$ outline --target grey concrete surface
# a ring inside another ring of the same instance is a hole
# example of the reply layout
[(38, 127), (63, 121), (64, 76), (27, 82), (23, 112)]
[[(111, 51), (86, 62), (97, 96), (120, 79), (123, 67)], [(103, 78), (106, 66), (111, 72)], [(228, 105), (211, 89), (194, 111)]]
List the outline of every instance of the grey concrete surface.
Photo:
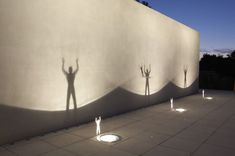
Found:
[(214, 97), (212, 100), (202, 99), (201, 95), (197, 94), (190, 96), (174, 100), (175, 104), (175, 108), (183, 108), (188, 110), (182, 113), (170, 110), (170, 102), (166, 102), (159, 105), (149, 107), (110, 118), (104, 119), (101, 124), (101, 133), (114, 133), (121, 136), (123, 140), (113, 143), (103, 143), (96, 140), (95, 133), (95, 123), (90, 123), (76, 127), (73, 127), (56, 132), (47, 134), (43, 136), (38, 136), (28, 140), (24, 140), (11, 144), (0, 146), (0, 156), (13, 156), (17, 155), (22, 156), (104, 156), (179, 156), (235, 156), (235, 93), (233, 92), (208, 90), (206, 96)]

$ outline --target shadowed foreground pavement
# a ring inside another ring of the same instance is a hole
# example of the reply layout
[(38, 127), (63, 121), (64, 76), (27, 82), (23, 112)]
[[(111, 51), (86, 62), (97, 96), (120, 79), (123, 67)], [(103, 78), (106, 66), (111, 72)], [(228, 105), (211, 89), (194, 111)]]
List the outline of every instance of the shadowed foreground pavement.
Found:
[(10, 145), (4, 145), (0, 147), (0, 156), (13, 156), (17, 155), (24, 156), (34, 156), (38, 155), (47, 156), (130, 156), (136, 156), (140, 155), (145, 156), (199, 156), (235, 156), (235, 92), (213, 91), (206, 91), (206, 97), (213, 97), (212, 100), (202, 98), (200, 94), (190, 96), (174, 100), (175, 108), (183, 108), (188, 111), (181, 113), (170, 110), (170, 102), (167, 102), (121, 115), (106, 119), (101, 122), (101, 133), (114, 133), (121, 136), (122, 140), (118, 142), (109, 144), (98, 142), (95, 138), (95, 122), (48, 134), (42, 136), (38, 136), (29, 140), (23, 140)]

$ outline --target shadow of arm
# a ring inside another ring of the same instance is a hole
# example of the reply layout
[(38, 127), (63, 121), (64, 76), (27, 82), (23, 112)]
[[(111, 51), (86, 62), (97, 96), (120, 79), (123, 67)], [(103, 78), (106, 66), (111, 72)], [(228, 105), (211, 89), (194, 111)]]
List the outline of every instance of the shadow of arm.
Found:
[(78, 59), (76, 59), (76, 69), (74, 73), (76, 74), (78, 72), (79, 68)]
[(66, 76), (67, 73), (64, 67), (64, 66), (65, 61), (63, 57), (62, 59), (62, 71)]

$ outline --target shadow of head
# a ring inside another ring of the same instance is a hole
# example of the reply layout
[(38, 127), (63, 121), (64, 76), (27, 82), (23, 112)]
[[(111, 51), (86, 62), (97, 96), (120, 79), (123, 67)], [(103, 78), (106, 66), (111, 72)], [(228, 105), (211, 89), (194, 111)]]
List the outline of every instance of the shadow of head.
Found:
[(71, 65), (69, 68), (69, 73), (72, 73), (73, 71), (73, 69)]

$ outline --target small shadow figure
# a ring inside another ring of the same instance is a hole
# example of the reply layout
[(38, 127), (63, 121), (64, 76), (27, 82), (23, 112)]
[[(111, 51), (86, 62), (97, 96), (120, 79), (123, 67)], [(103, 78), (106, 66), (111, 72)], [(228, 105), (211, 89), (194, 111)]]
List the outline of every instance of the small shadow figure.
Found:
[(186, 66), (184, 66), (184, 88), (188, 87), (187, 86), (187, 77), (188, 67)]
[(142, 76), (142, 77), (146, 78), (145, 91), (145, 95), (149, 96), (150, 94), (150, 90), (149, 81), (151, 70), (151, 65), (148, 66), (150, 67), (146, 69), (144, 64), (144, 66), (142, 65), (141, 64), (140, 68)]
[(79, 69), (78, 60), (77, 58), (76, 61), (76, 66), (77, 66), (75, 71), (74, 72), (72, 67), (71, 65), (68, 69), (68, 73), (65, 69), (64, 67), (65, 61), (63, 57), (62, 59), (62, 70), (66, 77), (68, 84), (67, 95), (66, 110), (70, 110), (69, 109), (70, 96), (72, 96), (74, 105), (74, 109), (77, 109), (76, 97), (74, 83), (75, 77)]

